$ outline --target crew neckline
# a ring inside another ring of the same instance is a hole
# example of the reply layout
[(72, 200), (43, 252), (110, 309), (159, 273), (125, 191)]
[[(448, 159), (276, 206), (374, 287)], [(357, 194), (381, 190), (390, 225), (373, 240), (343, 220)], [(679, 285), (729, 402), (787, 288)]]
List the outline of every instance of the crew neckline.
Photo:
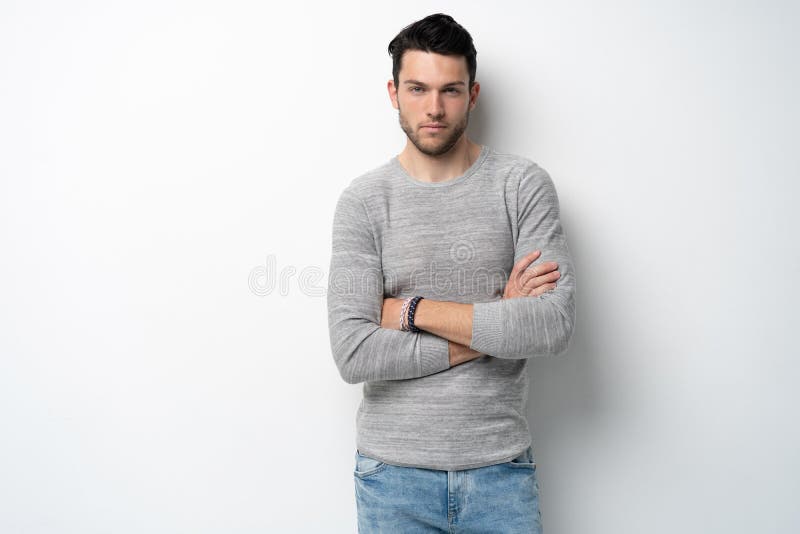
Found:
[(408, 173), (399, 161), (399, 155), (395, 155), (390, 161), (395, 170), (408, 181), (420, 187), (444, 187), (454, 185), (463, 182), (477, 171), (483, 163), (489, 153), (489, 147), (486, 145), (481, 145), (481, 149), (478, 156), (471, 166), (461, 175), (448, 180), (437, 182), (427, 182), (416, 179)]

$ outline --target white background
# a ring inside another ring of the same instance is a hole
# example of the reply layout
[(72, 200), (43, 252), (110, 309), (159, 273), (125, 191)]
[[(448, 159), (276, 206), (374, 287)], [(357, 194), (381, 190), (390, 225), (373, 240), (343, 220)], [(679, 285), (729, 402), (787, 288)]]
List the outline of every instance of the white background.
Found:
[(0, 530), (4, 533), (142, 533), (356, 532), (353, 484), (354, 424), (362, 386), (343, 383), (330, 355), (325, 298), (333, 210), (339, 193), (355, 177), (401, 151), (405, 140), (385, 89), (392, 65), (385, 47), (401, 27), (438, 10), (451, 14), (474, 35), (482, 92), (469, 129), (475, 141), (532, 158), (550, 172), (558, 191), (578, 279), (578, 326), (568, 355), (532, 362), (530, 415), (546, 533), (792, 533), (800, 529), (797, 341), (800, 258), (798, 243), (800, 40), (796, 35), (800, 9), (789, 2), (483, 2), (321, 3), (203, 2), (5, 2), (0, 7)]

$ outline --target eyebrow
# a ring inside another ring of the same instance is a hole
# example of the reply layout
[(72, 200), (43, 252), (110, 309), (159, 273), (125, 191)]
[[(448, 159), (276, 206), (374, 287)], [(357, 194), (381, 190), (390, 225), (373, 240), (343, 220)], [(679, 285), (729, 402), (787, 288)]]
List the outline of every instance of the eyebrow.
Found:
[[(406, 80), (402, 83), (409, 84), (418, 85), (424, 87), (428, 87), (428, 85), (422, 82), (415, 80)], [(443, 87), (446, 87), (458, 85), (465, 86), (465, 82), (461, 81), (454, 81), (443, 85)]]

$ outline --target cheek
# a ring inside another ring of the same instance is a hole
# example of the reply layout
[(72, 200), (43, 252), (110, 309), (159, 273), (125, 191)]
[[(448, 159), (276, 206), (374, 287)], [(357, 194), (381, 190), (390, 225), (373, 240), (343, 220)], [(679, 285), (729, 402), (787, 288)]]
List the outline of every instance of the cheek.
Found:
[(448, 103), (448, 109), (455, 113), (462, 113), (466, 112), (469, 108), (469, 100), (464, 98), (460, 98), (456, 99), (451, 99)]
[(420, 106), (419, 102), (412, 99), (405, 99), (402, 103), (402, 110), (410, 112), (415, 112)]

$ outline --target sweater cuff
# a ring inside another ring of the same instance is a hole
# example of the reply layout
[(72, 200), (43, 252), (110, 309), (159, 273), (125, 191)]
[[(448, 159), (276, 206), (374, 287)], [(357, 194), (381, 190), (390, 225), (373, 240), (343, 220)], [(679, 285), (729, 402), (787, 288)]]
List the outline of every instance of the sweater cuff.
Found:
[(418, 332), (419, 339), (418, 343), (420, 352), (419, 354), (420, 376), (424, 376), (446, 370), (450, 368), (449, 357), (449, 344), (448, 340), (427, 332)]
[(473, 303), (473, 310), (472, 336), (470, 348), (486, 355), (492, 355), (497, 353), (502, 341), (502, 306), (499, 301), (489, 301), (491, 302)]

